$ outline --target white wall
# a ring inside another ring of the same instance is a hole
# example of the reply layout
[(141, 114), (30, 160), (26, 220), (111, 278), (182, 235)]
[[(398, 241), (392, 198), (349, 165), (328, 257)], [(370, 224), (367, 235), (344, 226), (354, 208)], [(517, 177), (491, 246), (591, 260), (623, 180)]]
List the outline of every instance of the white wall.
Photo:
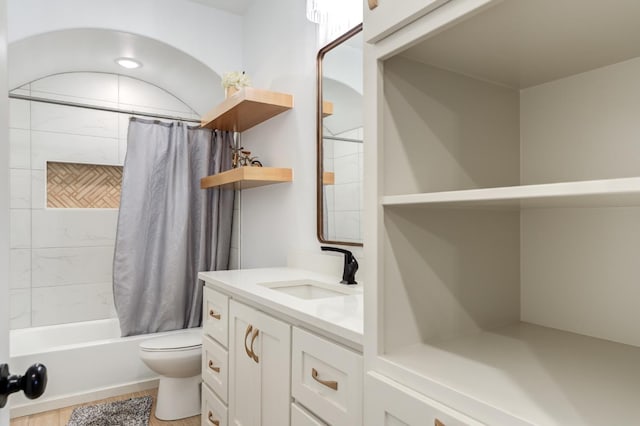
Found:
[[(54, 161), (122, 165), (126, 154), (126, 141), (129, 115), (61, 106), (21, 100), (10, 100), (10, 132), (11, 232), (10, 269), (11, 329), (115, 317), (112, 290), (112, 267), (118, 209), (46, 209), (46, 161)], [(24, 94), (39, 97), (59, 99), (186, 117), (196, 117), (189, 108), (167, 92), (141, 81), (112, 74), (90, 73), (61, 74), (36, 81), (18, 91)]]
[(343, 44), (333, 49), (325, 55), (323, 62), (323, 77), (341, 82), (352, 88), (352, 89), (361, 94), (363, 93), (363, 68), (362, 33), (359, 34), (350, 39), (349, 43), (360, 43), (359, 48), (348, 44)]
[[(0, 100), (0, 294), (4, 296), (0, 298), (0, 363), (6, 363), (9, 359), (9, 314), (9, 302), (7, 297), (8, 291), (8, 259), (9, 209), (8, 156), (9, 148), (6, 142), (8, 138), (7, 124), (8, 120), (8, 101), (3, 96)], [(0, 0), (0, 93), (6, 93), (7, 89), (6, 50), (6, 0)], [(0, 409), (0, 426), (9, 426), (9, 408)]]
[(294, 171), (294, 183), (262, 187), (242, 192), (242, 267), (252, 267), (285, 265), (287, 253), (290, 249), (319, 250), (316, 234), (315, 136), (315, 57), (317, 52), (315, 26), (305, 18), (305, 2), (298, 0), (281, 0), (263, 1), (255, 0), (245, 15), (244, 56), (245, 69), (252, 79), (252, 86), (293, 94), (295, 108), (243, 133), (243, 145), (259, 156), (265, 166), (293, 167)]
[[(292, 250), (320, 252), (320, 245), (316, 236), (316, 104), (316, 57), (318, 50), (315, 25), (306, 19), (305, 1), (296, 0), (277, 0), (267, 1), (254, 0), (244, 17), (244, 59), (245, 69), (251, 77), (253, 86), (294, 94), (294, 109), (243, 133), (243, 145), (259, 156), (265, 166), (293, 167), (294, 171), (294, 182), (290, 184), (281, 184), (243, 191), (241, 205), (242, 249), (241, 253), (242, 267), (279, 266), (286, 264), (287, 253)], [(354, 253), (361, 258), (362, 249), (353, 248)]]

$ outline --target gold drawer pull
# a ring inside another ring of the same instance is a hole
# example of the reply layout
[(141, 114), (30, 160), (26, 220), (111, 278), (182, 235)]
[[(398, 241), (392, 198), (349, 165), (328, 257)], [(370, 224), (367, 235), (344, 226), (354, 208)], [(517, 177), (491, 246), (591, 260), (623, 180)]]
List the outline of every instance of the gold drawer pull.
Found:
[(378, 0), (368, 0), (368, 5), (370, 10), (371, 10), (375, 9), (378, 5)]
[(249, 324), (246, 330), (245, 336), (244, 339), (244, 346), (246, 353), (247, 354), (249, 358), (253, 358), (252, 353), (249, 349), (247, 345), (247, 339), (253, 329), (252, 325)]
[(219, 426), (220, 424), (219, 420), (215, 420), (211, 411), (209, 411), (208, 414), (208, 418), (209, 422), (216, 426)]
[(214, 313), (216, 312), (212, 309), (210, 310), (209, 311), (209, 316), (217, 320), (220, 320), (221, 318), (221, 314), (219, 313)]
[(312, 367), (312, 378), (316, 381), (332, 389), (337, 391), (338, 389), (338, 382), (336, 381), (332, 381), (322, 380), (318, 378), (318, 373), (316, 369)]
[(436, 418), (434, 422), (434, 426), (446, 426), (445, 424), (440, 421), (440, 420)]
[(213, 361), (209, 360), (208, 365), (209, 368), (215, 372), (218, 373), (220, 372), (220, 367), (215, 367)]
[(259, 329), (256, 328), (253, 334), (251, 341), (251, 352), (252, 356), (251, 356), (256, 363), (259, 363), (259, 359), (258, 355), (255, 354), (254, 347), (254, 343), (259, 334)]

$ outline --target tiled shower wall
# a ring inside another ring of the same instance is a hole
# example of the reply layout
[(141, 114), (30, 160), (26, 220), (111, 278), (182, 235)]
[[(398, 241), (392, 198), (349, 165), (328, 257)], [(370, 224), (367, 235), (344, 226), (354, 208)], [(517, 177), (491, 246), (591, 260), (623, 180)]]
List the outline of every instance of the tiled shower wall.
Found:
[[(46, 209), (45, 170), (47, 161), (71, 162), (95, 164), (122, 165), (126, 154), (126, 140), (129, 115), (10, 99), (11, 256), (11, 328), (20, 328), (115, 317), (112, 292), (112, 263), (118, 209)], [(198, 118), (187, 106), (163, 90), (135, 79), (109, 74), (87, 73), (71, 73), (51, 76), (22, 87), (14, 93), (165, 114)]]
[[(363, 206), (362, 195), (363, 167), (363, 144), (359, 143), (324, 139), (326, 165), (324, 169), (335, 173), (335, 185), (325, 185), (325, 198), (327, 205), (328, 239), (333, 240), (362, 242), (362, 214)], [(363, 141), (362, 127), (334, 136)]]

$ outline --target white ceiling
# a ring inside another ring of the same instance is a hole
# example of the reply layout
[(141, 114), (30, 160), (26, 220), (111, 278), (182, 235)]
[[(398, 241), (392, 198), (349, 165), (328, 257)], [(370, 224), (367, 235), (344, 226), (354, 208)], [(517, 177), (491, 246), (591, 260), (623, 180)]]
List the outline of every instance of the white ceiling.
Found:
[(198, 3), (214, 8), (227, 11), (235, 14), (242, 15), (245, 13), (248, 7), (251, 0), (190, 0), (193, 2)]
[[(171, 46), (153, 39), (129, 33), (100, 29), (73, 29), (46, 33), (26, 38), (9, 44), (8, 51), (8, 72), (10, 89), (53, 74), (79, 71), (116, 73), (130, 76), (147, 82), (162, 88), (178, 98), (202, 115), (224, 98), (219, 76), (208, 67), (194, 58)], [(127, 70), (117, 65), (114, 59), (120, 57), (134, 57), (144, 65), (139, 69)]]

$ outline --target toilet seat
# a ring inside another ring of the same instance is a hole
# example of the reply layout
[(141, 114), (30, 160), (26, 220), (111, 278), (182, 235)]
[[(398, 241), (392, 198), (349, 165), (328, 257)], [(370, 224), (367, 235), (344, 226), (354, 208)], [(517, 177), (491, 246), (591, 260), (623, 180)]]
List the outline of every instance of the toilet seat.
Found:
[(168, 352), (183, 351), (201, 348), (202, 344), (202, 335), (201, 331), (187, 331), (189, 332), (178, 333), (167, 336), (146, 340), (139, 345), (141, 351), (148, 352)]

